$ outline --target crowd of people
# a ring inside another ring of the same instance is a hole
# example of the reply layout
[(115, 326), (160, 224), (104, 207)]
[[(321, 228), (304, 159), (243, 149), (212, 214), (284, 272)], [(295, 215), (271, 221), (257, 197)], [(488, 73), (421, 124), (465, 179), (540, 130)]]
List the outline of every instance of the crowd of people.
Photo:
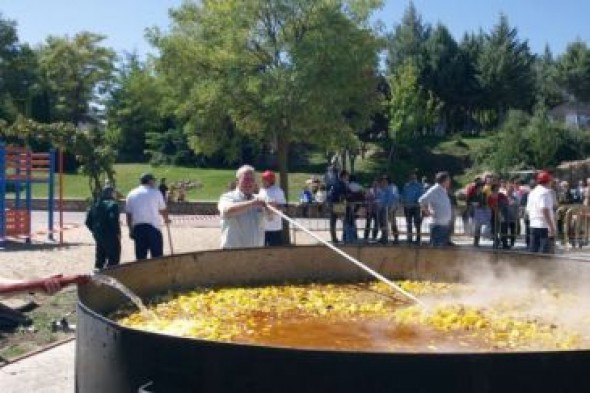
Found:
[[(317, 177), (310, 179), (299, 197), (304, 216), (310, 206), (315, 205), (329, 223), (331, 243), (348, 243), (362, 241), (386, 244), (400, 242), (397, 215), (402, 212), (405, 219), (405, 240), (411, 244), (421, 244), (423, 219), (429, 219), (429, 243), (434, 246), (453, 245), (451, 239), (454, 229), (457, 200), (464, 201), (465, 207), (461, 213), (465, 234), (473, 237), (473, 246), (479, 247), (482, 237), (491, 238), (494, 247), (508, 249), (514, 247), (517, 237), (524, 233), (527, 247), (534, 252), (551, 252), (554, 237), (563, 232), (564, 221), (558, 210), (559, 205), (590, 204), (590, 188), (581, 181), (573, 188), (566, 182), (555, 179), (547, 172), (541, 172), (528, 185), (517, 179), (503, 179), (492, 174), (486, 174), (476, 178), (463, 190), (453, 194), (451, 189), (452, 179), (448, 172), (438, 172), (431, 186), (425, 176), (419, 181), (416, 169), (408, 174), (406, 183), (399, 187), (386, 175), (376, 177), (368, 187), (363, 187), (353, 175), (332, 165), (327, 170), (322, 181)], [(282, 218), (267, 208), (269, 204), (279, 208), (286, 203), (285, 193), (276, 183), (276, 175), (270, 170), (261, 174), (262, 185), (257, 184), (255, 169), (247, 164), (236, 171), (236, 179), (221, 197), (218, 204), (221, 220), (221, 248), (276, 246), (284, 244)], [(161, 256), (163, 252), (162, 224), (169, 222), (166, 205), (167, 191), (164, 178), (157, 187), (153, 174), (143, 174), (140, 179), (140, 185), (127, 195), (125, 209), (130, 236), (135, 242), (135, 255), (138, 260)], [(116, 191), (108, 185), (88, 213), (86, 223), (96, 241), (96, 270), (119, 264), (121, 251), (121, 231)], [(338, 221), (343, 229), (338, 234)], [(359, 228), (358, 222), (363, 222), (363, 227)]]
[[(301, 194), (300, 203), (305, 216), (311, 205), (319, 206), (318, 212), (323, 213), (321, 207), (326, 207), (329, 217), (331, 241), (335, 243), (357, 241), (358, 229), (356, 223), (357, 218), (364, 218), (364, 240), (387, 243), (391, 235), (395, 244), (399, 241), (399, 233), (395, 216), (402, 210), (405, 217), (407, 242), (421, 244), (421, 226), (424, 219), (430, 217), (430, 243), (434, 245), (453, 245), (449, 236), (453, 233), (458, 200), (465, 202), (461, 216), (466, 235), (473, 236), (473, 246), (479, 247), (482, 236), (490, 238), (494, 248), (513, 248), (517, 237), (523, 234), (528, 250), (550, 252), (554, 239), (568, 229), (564, 227), (564, 209), (557, 208), (578, 204), (590, 205), (590, 178), (587, 184), (580, 180), (574, 188), (566, 181), (560, 181), (544, 171), (538, 172), (537, 177), (526, 184), (520, 178), (504, 179), (489, 172), (478, 177), (464, 189), (455, 193), (451, 192), (451, 179), (447, 172), (436, 174), (434, 186), (430, 185), (424, 175), (419, 182), (416, 170), (410, 173), (406, 184), (399, 188), (386, 175), (376, 179), (365, 189), (346, 171), (337, 172), (335, 166), (329, 166), (322, 184), (318, 177), (310, 179)], [(335, 230), (338, 218), (343, 220), (343, 232), (340, 240)]]

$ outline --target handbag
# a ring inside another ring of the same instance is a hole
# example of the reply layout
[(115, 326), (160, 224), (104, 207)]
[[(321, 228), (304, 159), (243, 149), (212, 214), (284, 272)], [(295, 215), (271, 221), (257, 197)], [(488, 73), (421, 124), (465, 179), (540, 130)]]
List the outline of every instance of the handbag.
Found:
[(343, 202), (332, 203), (332, 212), (335, 214), (340, 215), (344, 215), (346, 212), (346, 204), (347, 203)]

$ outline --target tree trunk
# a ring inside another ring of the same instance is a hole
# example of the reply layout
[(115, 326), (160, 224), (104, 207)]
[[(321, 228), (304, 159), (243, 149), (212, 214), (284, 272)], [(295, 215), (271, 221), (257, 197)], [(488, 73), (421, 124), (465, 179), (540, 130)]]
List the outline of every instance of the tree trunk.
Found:
[[(287, 137), (280, 131), (277, 137), (277, 147), (278, 165), (280, 177), (280, 187), (284, 192), (287, 203), (289, 203), (288, 165), (289, 141)], [(284, 244), (290, 244), (290, 239), (289, 224), (283, 219), (283, 228), (282, 233)]]

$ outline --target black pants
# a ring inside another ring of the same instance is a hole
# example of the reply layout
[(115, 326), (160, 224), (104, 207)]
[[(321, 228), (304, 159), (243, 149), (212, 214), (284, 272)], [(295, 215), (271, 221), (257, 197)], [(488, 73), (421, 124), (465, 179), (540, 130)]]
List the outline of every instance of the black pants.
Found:
[(413, 234), (412, 223), (416, 230), (416, 239), (419, 243), (421, 239), (421, 214), (419, 206), (413, 206), (411, 207), (404, 207), (404, 214), (406, 219), (407, 229), (407, 239), (411, 243)]
[(548, 228), (536, 228), (530, 227), (530, 246), (529, 251), (534, 252), (546, 253), (550, 253), (551, 249)]
[(280, 230), (278, 231), (266, 231), (265, 234), (265, 246), (279, 246), (283, 245), (282, 231)]
[(136, 259), (138, 260), (147, 259), (148, 250), (152, 258), (163, 256), (163, 237), (160, 230), (148, 224), (138, 224), (133, 227), (133, 234), (135, 242), (135, 251)]
[(379, 231), (377, 214), (376, 207), (372, 207), (367, 213), (364, 234), (364, 239), (368, 239), (370, 232), (372, 240), (375, 240)]
[(516, 233), (516, 222), (501, 222), (501, 228), (500, 232), (503, 248), (513, 247), (515, 243)]
[(525, 229), (525, 241), (527, 249), (530, 249), (531, 229), (530, 226), (530, 220), (526, 218), (524, 219)]
[(334, 208), (332, 204), (329, 207), (329, 215), (330, 213), (329, 223), (331, 240), (335, 243), (338, 242), (338, 239), (336, 231), (336, 226), (339, 215), (334, 212)]
[(102, 269), (107, 267), (114, 266), (118, 265), (120, 261), (121, 247), (120, 237), (115, 237), (109, 239), (101, 240), (96, 242), (95, 269)]

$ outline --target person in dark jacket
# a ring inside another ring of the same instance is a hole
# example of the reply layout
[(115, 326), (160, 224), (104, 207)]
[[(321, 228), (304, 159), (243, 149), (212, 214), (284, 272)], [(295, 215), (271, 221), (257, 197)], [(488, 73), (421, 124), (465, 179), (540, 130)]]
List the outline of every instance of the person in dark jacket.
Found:
[(116, 194), (112, 187), (105, 187), (102, 191), (101, 195), (98, 201), (92, 206), (87, 215), (85, 224), (91, 232), (96, 242), (95, 269), (99, 270), (108, 267), (118, 265), (120, 261), (121, 247), (121, 231), (119, 217), (119, 206), (115, 198)]
[(406, 219), (407, 229), (407, 239), (408, 243), (412, 243), (413, 234), (412, 225), (413, 223), (416, 233), (416, 243), (420, 245), (421, 239), (421, 227), (422, 219), (420, 206), (418, 202), (419, 198), (424, 194), (424, 188), (423, 184), (419, 183), (417, 179), (417, 173), (413, 171), (409, 174), (409, 179), (403, 188), (401, 197), (404, 208), (404, 214)]
[(331, 241), (335, 244), (339, 242), (336, 232), (336, 226), (338, 217), (344, 218), (346, 212), (345, 208), (345, 204), (347, 193), (349, 174), (346, 170), (342, 170), (337, 180), (335, 180), (328, 190), (327, 197), (328, 206), (330, 214), (330, 221), (329, 219)]

